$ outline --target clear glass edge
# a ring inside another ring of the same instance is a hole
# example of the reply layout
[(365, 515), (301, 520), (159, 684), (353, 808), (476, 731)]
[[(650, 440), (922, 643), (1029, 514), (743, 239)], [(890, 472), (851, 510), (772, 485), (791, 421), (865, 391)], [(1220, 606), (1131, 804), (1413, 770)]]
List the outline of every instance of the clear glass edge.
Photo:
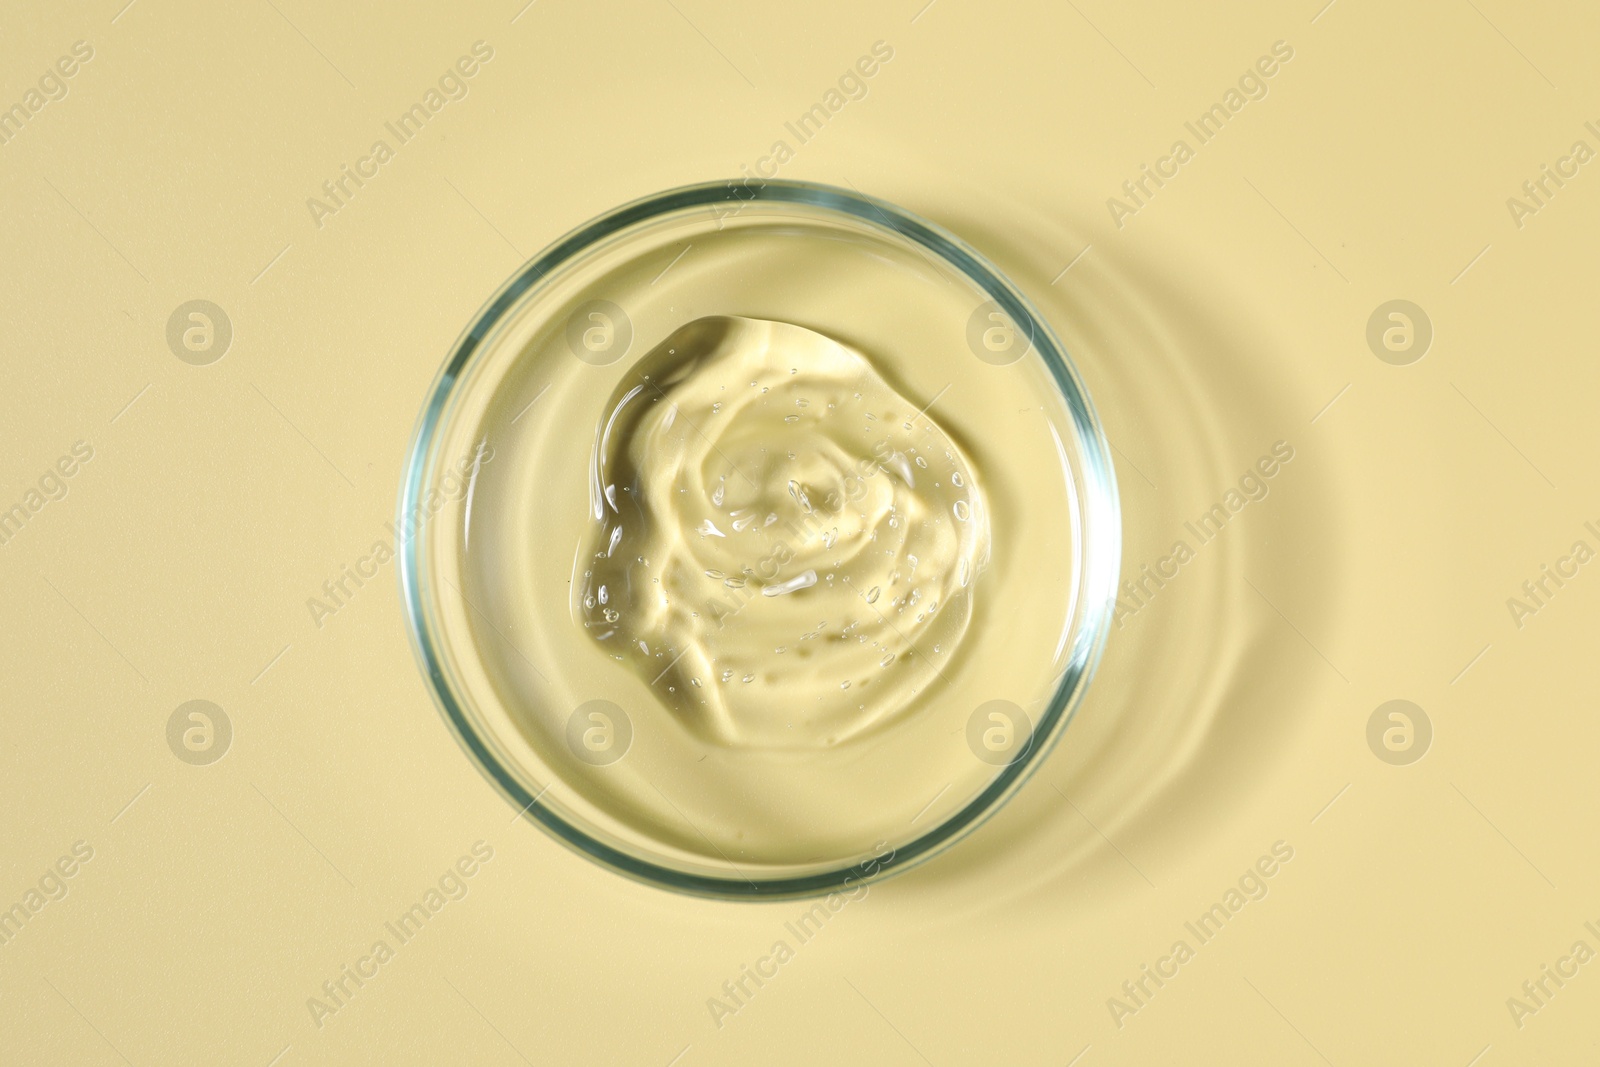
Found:
[(821, 207), (845, 213), (935, 252), (1000, 304), (1019, 326), (1025, 324), (1072, 414), (1084, 452), (1084, 619), (1053, 699), (1034, 729), (1035, 743), (957, 813), (889, 855), (814, 874), (771, 879), (721, 878), (684, 872), (637, 857), (587, 835), (542, 804), (488, 749), (465, 715), (442, 670), (427, 619), (418, 566), (427, 534), (426, 523), (401, 542), (398, 573), (410, 642), (437, 705), (460, 745), (493, 786), (520, 812), (566, 846), (635, 881), (691, 895), (724, 900), (778, 900), (811, 897), (899, 874), (933, 857), (982, 825), (1024, 784), (1064, 735), (1098, 666), (1108, 637), (1121, 555), (1120, 504), (1109, 447), (1092, 402), (1063, 345), (1029, 300), (975, 249), (942, 228), (883, 201), (820, 183), (791, 181), (741, 182), (704, 183), (671, 189), (622, 205), (569, 232), (523, 265), (480, 310), (460, 336), (434, 382), (413, 433), (397, 507), (397, 530), (406, 531), (406, 518), (427, 495), (422, 483), (442, 413), (460, 374), (485, 337), (515, 303), (556, 267), (630, 225), (686, 208), (724, 206), (763, 201)]

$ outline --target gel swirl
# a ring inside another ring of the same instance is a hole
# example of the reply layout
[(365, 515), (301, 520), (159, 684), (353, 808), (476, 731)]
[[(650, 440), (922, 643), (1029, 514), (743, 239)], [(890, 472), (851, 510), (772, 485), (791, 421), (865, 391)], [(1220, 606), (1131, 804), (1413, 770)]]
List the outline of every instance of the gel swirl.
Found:
[(972, 584), (989, 553), (989, 515), (970, 461), (931, 416), (895, 390), (860, 353), (800, 326), (747, 318), (709, 317), (682, 326), (635, 365), (611, 399), (596, 437), (591, 470), (591, 543), (578, 557), (573, 584), (575, 616), (593, 639), (635, 672), (687, 727), (706, 740), (725, 745), (802, 748), (837, 744), (902, 715), (948, 666), (972, 618)]

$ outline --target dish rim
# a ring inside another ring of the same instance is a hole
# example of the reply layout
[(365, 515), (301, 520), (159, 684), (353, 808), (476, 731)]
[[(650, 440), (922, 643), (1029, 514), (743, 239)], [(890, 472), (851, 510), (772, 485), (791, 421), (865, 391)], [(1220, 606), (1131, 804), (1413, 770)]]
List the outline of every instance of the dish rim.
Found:
[(1083, 612), (1054, 696), (1033, 728), (1032, 742), (959, 811), (899, 848), (852, 864), (805, 875), (771, 878), (720, 877), (685, 871), (635, 855), (595, 838), (544, 805), (481, 739), (448, 681), (419, 582), (429, 524), (421, 523), (397, 548), (402, 599), (411, 643), (436, 704), (459, 742), (483, 774), (520, 813), (567, 846), (617, 873), (659, 888), (716, 899), (767, 900), (817, 896), (905, 871), (951, 846), (996, 813), (1047, 757), (1071, 722), (1098, 665), (1109, 633), (1120, 566), (1120, 509), (1110, 449), (1089, 394), (1064, 346), (1029, 300), (986, 258), (945, 229), (884, 201), (821, 183), (770, 180), (709, 182), (673, 188), (619, 206), (570, 231), (520, 267), (482, 307), (454, 345), (433, 383), (412, 435), (399, 496), (396, 531), (408, 531), (407, 519), (427, 497), (433, 446), (454, 388), (487, 336), (542, 281), (595, 246), (629, 228), (686, 209), (737, 205), (736, 212), (766, 201), (837, 212), (937, 255), (998, 304), (1018, 327), (1024, 326), (1071, 413), (1080, 457), (1083, 544), (1077, 545)]

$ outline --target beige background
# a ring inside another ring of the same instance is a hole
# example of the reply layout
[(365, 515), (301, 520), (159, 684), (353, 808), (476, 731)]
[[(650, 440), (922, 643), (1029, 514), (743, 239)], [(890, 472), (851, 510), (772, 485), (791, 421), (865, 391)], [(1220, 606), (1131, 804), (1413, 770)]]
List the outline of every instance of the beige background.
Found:
[[(1600, 231), (1600, 172), (1590, 163), (1519, 229), (1505, 201), (1600, 121), (1596, 15), (1572, 5), (1471, 2), (993, 5), (961, 0), (795, 8), (688, 0), (606, 4), (318, 5), (295, 0), (10, 5), (0, 39), (0, 106), (10, 106), (80, 39), (95, 55), (0, 153), (4, 374), (0, 400), (0, 509), (18, 501), (80, 439), (95, 455), (0, 551), (5, 626), (0, 909), (19, 902), (78, 840), (94, 854), (0, 951), (0, 1059), (7, 1063), (977, 1063), (1570, 1064), (1596, 1057), (1600, 963), (1590, 962), (1519, 1028), (1506, 1002), (1600, 922), (1593, 653), (1600, 576), (1588, 565), (1518, 629), (1505, 602), (1600, 520), (1593, 450), (1595, 238)], [(594, 868), (519, 821), (462, 756), (435, 712), (407, 646), (392, 565), (318, 629), (305, 601), (385, 534), (415, 413), (449, 345), (491, 291), (526, 257), (597, 212), (668, 186), (738, 174), (880, 39), (895, 57), (781, 172), (881, 195), (951, 227), (992, 257), (1042, 306), (1077, 355), (1118, 452), (1128, 574), (1157, 557), (1279, 439), (1296, 451), (1271, 486), (1114, 635), (1100, 677), (1060, 750), (1004, 813), (951, 852), (849, 904), (720, 1029), (706, 1002), (786, 933), (802, 904), (734, 905), (676, 898)], [(305, 204), (479, 39), (495, 57), (349, 204), (317, 228)], [(1105, 204), (1280, 39), (1295, 57), (1120, 230)], [(320, 1029), (306, 1005), (479, 839), (495, 856)], [(1107, 1002), (1176, 940), (1280, 839), (1295, 857), (1136, 1014), (1115, 1022)], [(214, 700), (234, 724), (230, 751), (209, 767), (180, 763), (165, 741), (168, 716), (189, 699)], [(1425, 308), (1436, 336), (1421, 362), (1391, 367), (1366, 347), (1368, 315), (1395, 297)], [(194, 297), (225, 308), (235, 335), (220, 363), (191, 367), (167, 349), (167, 316)], [(1423, 760), (1392, 767), (1367, 748), (1367, 718), (1391, 698), (1422, 706), (1435, 734)]]

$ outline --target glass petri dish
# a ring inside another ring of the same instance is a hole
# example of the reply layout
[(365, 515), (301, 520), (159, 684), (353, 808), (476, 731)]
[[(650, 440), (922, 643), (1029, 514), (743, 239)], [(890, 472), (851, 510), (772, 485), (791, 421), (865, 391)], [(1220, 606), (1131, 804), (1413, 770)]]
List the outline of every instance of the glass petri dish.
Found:
[[(516, 810), (570, 847), (621, 874), (676, 891), (722, 898), (767, 899), (825, 894), (903, 870), (951, 844), (999, 808), (1057, 743), (1093, 674), (1107, 635), (1120, 561), (1120, 514), (1107, 446), (1084, 384), (1048, 325), (1014, 285), (955, 236), (890, 204), (824, 185), (778, 181), (692, 185), (629, 203), (578, 228), (526, 264), (490, 299), (454, 346), (419, 417), (398, 503), (400, 574), (413, 647), (445, 719), (471, 759)], [(786, 554), (781, 565), (703, 568), (705, 552), (726, 552), (740, 513)], [(658, 530), (655, 542), (624, 539), (618, 501), (628, 495), (659, 526), (725, 505), (734, 526)], [(618, 426), (654, 417), (658, 437), (635, 445), (619, 477)], [(684, 382), (700, 384), (719, 365), (728, 402), (695, 408)], [(755, 342), (754, 363), (681, 362), (680, 347), (720, 353)], [(830, 379), (783, 364), (802, 351), (860, 377)], [(765, 437), (722, 425), (766, 411)], [(731, 492), (762, 504), (741, 509), (722, 498)], [(794, 433), (831, 434), (796, 446)]]

